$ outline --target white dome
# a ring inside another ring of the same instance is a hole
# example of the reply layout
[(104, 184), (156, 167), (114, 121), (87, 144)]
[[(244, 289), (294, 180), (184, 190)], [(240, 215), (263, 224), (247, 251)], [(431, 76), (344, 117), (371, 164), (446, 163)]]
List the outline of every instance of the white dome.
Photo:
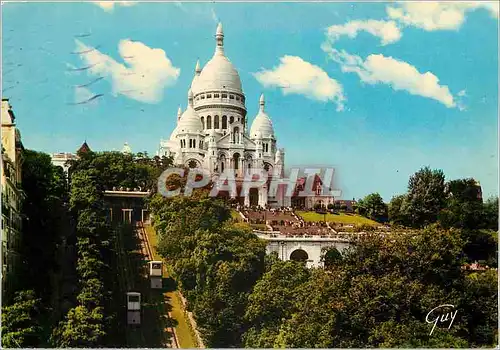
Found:
[(220, 22), (217, 28), (216, 39), (217, 44), (215, 53), (211, 60), (203, 68), (199, 76), (194, 78), (192, 86), (194, 87), (193, 92), (197, 94), (204, 91), (223, 90), (240, 93), (242, 93), (242, 87), (240, 78), (237, 71), (227, 57), (225, 56), (223, 46), (223, 35), (222, 26)]
[(176, 136), (177, 136), (179, 130), (177, 125), (171, 134), (170, 139), (171, 141), (175, 141), (176, 140)]
[(188, 97), (188, 107), (182, 115), (176, 128), (177, 134), (189, 132), (194, 133), (200, 132), (203, 130), (203, 126), (199, 117), (193, 107), (193, 94), (191, 90), (189, 90)]
[(259, 111), (252, 124), (250, 131), (250, 138), (257, 138), (260, 136), (266, 138), (270, 137), (274, 137), (274, 130), (273, 125), (271, 120), (264, 110), (264, 98), (261, 94), (260, 101), (260, 107)]
[(132, 152), (131, 148), (127, 142), (125, 142), (123, 147), (122, 149), (122, 153), (127, 154), (131, 154)]

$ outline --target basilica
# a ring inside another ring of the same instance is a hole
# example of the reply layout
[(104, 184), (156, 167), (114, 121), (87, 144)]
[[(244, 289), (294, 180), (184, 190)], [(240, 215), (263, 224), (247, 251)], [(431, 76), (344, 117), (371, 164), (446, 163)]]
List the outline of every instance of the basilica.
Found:
[[(272, 122), (265, 110), (265, 97), (261, 95), (259, 101), (259, 110), (248, 131), (248, 119), (246, 105), (246, 99), (238, 72), (224, 53), (224, 36), (221, 22), (219, 23), (215, 35), (216, 42), (214, 55), (202, 69), (197, 61), (193, 80), (187, 95), (187, 108), (183, 112), (180, 107), (177, 114), (177, 124), (168, 140), (161, 140), (157, 156), (172, 156), (175, 164), (205, 169), (215, 176), (229, 169), (233, 170), (236, 178), (242, 180), (249, 169), (256, 168), (264, 169), (278, 177), (284, 175), (284, 150), (278, 148)], [(265, 189), (259, 189), (258, 194), (251, 200), (250, 195), (245, 197), (245, 204), (290, 206), (290, 199), (278, 194), (275, 198), (268, 198)]]

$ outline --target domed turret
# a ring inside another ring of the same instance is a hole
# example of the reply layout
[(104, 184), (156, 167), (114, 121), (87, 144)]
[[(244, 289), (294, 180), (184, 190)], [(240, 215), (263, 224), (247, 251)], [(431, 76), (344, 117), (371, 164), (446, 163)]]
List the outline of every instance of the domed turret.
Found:
[(195, 73), (190, 87), (194, 94), (195, 93), (198, 91), (197, 85), (199, 78), (199, 76), (201, 73), (200, 63), (199, 60), (197, 60), (195, 68)]
[(206, 91), (223, 90), (238, 93), (242, 93), (242, 87), (240, 78), (238, 73), (227, 57), (225, 56), (223, 42), (224, 35), (221, 22), (219, 24), (216, 33), (216, 47), (215, 52), (211, 60), (205, 65), (196, 81), (194, 92), (196, 94)]
[(122, 153), (127, 154), (131, 154), (132, 152), (131, 148), (127, 142), (125, 142), (123, 147), (122, 149)]
[(274, 131), (271, 119), (269, 117), (265, 112), (265, 104), (264, 95), (262, 94), (259, 101), (260, 106), (259, 111), (252, 124), (250, 131), (250, 138), (256, 138), (260, 135), (265, 138), (274, 137)]
[(193, 107), (193, 93), (191, 88), (188, 93), (188, 106), (186, 110), (182, 115), (179, 122), (177, 127), (178, 133), (184, 133), (188, 132), (195, 133), (201, 132), (203, 130), (203, 126), (199, 117)]
[(177, 124), (172, 133), (170, 137), (171, 142), (172, 141), (175, 141), (178, 133), (179, 129), (178, 125), (182, 116), (182, 111), (181, 106), (178, 107), (177, 118)]

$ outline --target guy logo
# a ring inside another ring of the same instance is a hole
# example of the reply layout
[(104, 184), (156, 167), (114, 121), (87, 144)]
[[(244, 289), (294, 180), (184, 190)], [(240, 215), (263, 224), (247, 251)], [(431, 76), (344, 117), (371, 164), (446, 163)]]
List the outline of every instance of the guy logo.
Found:
[(428, 323), (432, 323), (434, 324), (430, 333), (431, 336), (433, 332), (438, 323), (438, 322), (443, 323), (448, 321), (451, 320), (450, 325), (449, 323), (448, 329), (450, 329), (456, 316), (458, 312), (458, 309), (453, 312), (449, 312), (438, 314), (436, 315), (438, 316), (431, 315), (434, 311), (443, 308), (449, 307), (454, 308), (454, 305), (448, 304), (444, 304), (434, 308), (427, 314), (426, 318), (426, 322)]

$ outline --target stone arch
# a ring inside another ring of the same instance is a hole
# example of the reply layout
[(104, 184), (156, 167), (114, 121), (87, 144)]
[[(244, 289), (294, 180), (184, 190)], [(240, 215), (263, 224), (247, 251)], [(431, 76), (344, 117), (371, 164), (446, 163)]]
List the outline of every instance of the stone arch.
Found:
[(245, 163), (247, 170), (251, 169), (253, 165), (253, 159), (251, 154), (249, 153), (247, 153), (244, 155)]
[(325, 267), (328, 268), (333, 266), (341, 260), (342, 260), (342, 256), (340, 252), (336, 247), (332, 246), (330, 247), (323, 248), (324, 253), (322, 257), (323, 262)]
[(241, 158), (240, 154), (236, 152), (237, 153), (234, 153), (232, 158), (233, 162), (234, 170), (238, 170), (239, 168), (240, 156)]
[(271, 173), (273, 169), (273, 168), (272, 164), (268, 163), (269, 162), (264, 162), (263, 167), (264, 167), (264, 171), (265, 170), (269, 173)]
[(304, 250), (300, 248), (296, 249), (290, 254), (290, 260), (292, 260), (302, 262), (308, 262), (306, 261), (310, 258), (309, 257), (308, 253)]
[(227, 166), (227, 156), (224, 152), (220, 152), (218, 156), (218, 160), (219, 168), (221, 173), (224, 172), (224, 171)]

